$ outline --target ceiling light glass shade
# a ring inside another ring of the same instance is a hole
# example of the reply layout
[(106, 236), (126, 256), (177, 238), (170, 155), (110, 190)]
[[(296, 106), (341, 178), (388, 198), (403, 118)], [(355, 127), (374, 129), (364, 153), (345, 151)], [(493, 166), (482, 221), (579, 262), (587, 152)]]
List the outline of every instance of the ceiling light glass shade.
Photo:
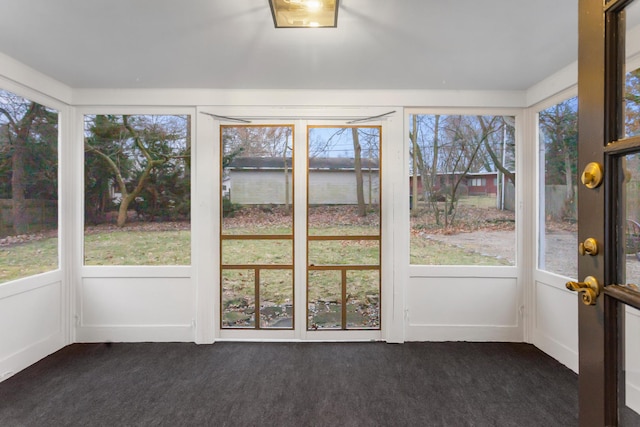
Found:
[(337, 16), (339, 0), (269, 0), (274, 23), (276, 28), (316, 28), (337, 27)]

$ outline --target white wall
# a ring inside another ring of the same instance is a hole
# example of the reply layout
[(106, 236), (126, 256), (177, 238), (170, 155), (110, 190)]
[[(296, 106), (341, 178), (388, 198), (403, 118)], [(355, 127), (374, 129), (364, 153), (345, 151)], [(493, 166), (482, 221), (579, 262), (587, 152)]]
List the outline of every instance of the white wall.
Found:
[(264, 170), (257, 171), (253, 170), (236, 170), (232, 169), (229, 173), (229, 183), (230, 199), (232, 203), (243, 204), (285, 204), (285, 198), (290, 199), (286, 202), (290, 203), (292, 196), (292, 182), (291, 173), (287, 172), (287, 178), (288, 188), (285, 192), (285, 182), (283, 170), (278, 171)]
[(506, 268), (502, 272), (487, 267), (483, 273), (476, 268), (464, 267), (460, 268), (450, 267), (440, 269), (423, 267), (410, 267), (411, 275), (406, 291), (407, 297), (406, 311), (407, 315), (406, 334), (406, 341), (510, 341), (521, 342), (523, 338), (521, 300), (522, 291), (512, 269)]
[[(309, 204), (357, 204), (356, 179), (355, 172), (342, 171), (338, 172), (332, 171), (314, 171), (309, 171), (309, 186), (310, 190), (309, 199)], [(363, 171), (363, 191), (366, 204), (371, 203), (370, 197), (371, 195), (374, 203), (378, 203), (379, 186), (378, 171), (373, 170), (370, 175), (365, 171)]]
[(59, 271), (0, 285), (0, 382), (46, 356), (58, 350), (68, 343), (66, 327), (68, 321), (65, 317), (65, 305), (66, 291)]
[(158, 269), (149, 267), (114, 267), (104, 269), (86, 268), (77, 290), (78, 299), (76, 337), (76, 342), (149, 341), (194, 341), (195, 327), (195, 316), (194, 312), (195, 290), (190, 275), (190, 267), (166, 267)]

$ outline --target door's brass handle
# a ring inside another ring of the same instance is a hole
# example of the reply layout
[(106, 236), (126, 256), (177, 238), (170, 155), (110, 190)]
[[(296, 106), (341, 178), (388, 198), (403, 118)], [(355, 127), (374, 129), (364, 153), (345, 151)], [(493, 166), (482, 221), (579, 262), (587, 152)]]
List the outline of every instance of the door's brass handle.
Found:
[(600, 293), (600, 286), (596, 278), (592, 276), (587, 276), (584, 280), (584, 282), (576, 282), (570, 281), (566, 283), (566, 287), (570, 290), (579, 292), (581, 294), (583, 303), (587, 305), (595, 305), (597, 297)]

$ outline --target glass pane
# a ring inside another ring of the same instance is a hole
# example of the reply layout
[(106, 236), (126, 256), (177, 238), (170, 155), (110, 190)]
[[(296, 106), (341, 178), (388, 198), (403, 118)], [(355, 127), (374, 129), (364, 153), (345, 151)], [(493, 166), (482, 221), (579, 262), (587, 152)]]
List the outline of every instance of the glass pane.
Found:
[(310, 271), (308, 274), (308, 330), (334, 329), (342, 329), (342, 276), (341, 271)]
[[(624, 99), (625, 123), (625, 133), (627, 137), (636, 136), (640, 135), (640, 68), (631, 67), (627, 63)], [(627, 40), (631, 40), (636, 36), (630, 31), (634, 31), (637, 35), (640, 28), (640, 2), (635, 1), (625, 9), (626, 15)]]
[(314, 28), (335, 27), (337, 24), (338, 0), (309, 1), (297, 0), (272, 0), (271, 3), (274, 20), (277, 28), (303, 28), (305, 27)]
[(310, 127), (309, 132), (308, 191), (309, 210), (308, 215), (308, 235), (380, 235), (380, 215), (379, 211), (380, 195), (380, 127)]
[(293, 328), (293, 275), (292, 270), (261, 270), (260, 275), (260, 324), (261, 328)]
[(241, 265), (260, 264), (264, 265), (283, 264), (291, 265), (293, 262), (293, 240), (277, 240), (266, 239), (262, 240), (222, 240), (222, 265)]
[(292, 166), (293, 126), (266, 126), (256, 125), (254, 126), (221, 126), (221, 134), (223, 148), (221, 192), (222, 200), (222, 234), (292, 234), (293, 226), (293, 173)]
[[(617, 280), (621, 283), (627, 283), (633, 289), (640, 291), (640, 236), (640, 153), (626, 155), (621, 160), (622, 182), (624, 182), (623, 211), (623, 217), (626, 221), (622, 228), (624, 239), (620, 239), (623, 251), (623, 274)], [(621, 425), (640, 425), (640, 311), (620, 304), (622, 312), (622, 318), (624, 334), (622, 349), (624, 355), (623, 362), (619, 369), (620, 381), (624, 386), (624, 393), (621, 393), (619, 401)]]
[(539, 225), (538, 268), (574, 279), (577, 279), (577, 257), (575, 249), (578, 245), (577, 220), (577, 192), (578, 178), (577, 165), (578, 153), (577, 138), (578, 134), (577, 119), (578, 102), (576, 97), (557, 104), (539, 113), (539, 163), (540, 167), (539, 178)]
[(0, 89), (0, 283), (9, 281), (57, 269), (58, 265), (58, 112), (12, 93)]
[(630, 154), (621, 159), (624, 187), (624, 217), (626, 220), (624, 230), (625, 276), (618, 279), (622, 282), (636, 284), (640, 284), (640, 154)]
[(375, 240), (323, 240), (321, 241), (309, 241), (308, 246), (308, 255), (309, 265), (380, 265), (380, 258), (379, 241)]
[(357, 271), (347, 271), (347, 328), (354, 329), (380, 329), (380, 278), (379, 271), (371, 270), (361, 270)]
[(222, 327), (227, 328), (253, 328), (255, 325), (255, 274), (254, 270), (222, 270)]
[(173, 115), (86, 115), (85, 120), (85, 224), (84, 265), (190, 265), (190, 117)]
[(640, 135), (640, 68), (628, 72), (626, 76), (625, 95), (625, 131), (627, 137), (636, 136)]
[[(515, 265), (515, 118), (511, 116), (419, 115), (411, 115), (410, 119), (409, 146), (409, 176), (407, 181), (410, 191), (411, 239), (410, 253), (412, 264), (471, 265)], [(432, 249), (438, 253), (433, 257)]]

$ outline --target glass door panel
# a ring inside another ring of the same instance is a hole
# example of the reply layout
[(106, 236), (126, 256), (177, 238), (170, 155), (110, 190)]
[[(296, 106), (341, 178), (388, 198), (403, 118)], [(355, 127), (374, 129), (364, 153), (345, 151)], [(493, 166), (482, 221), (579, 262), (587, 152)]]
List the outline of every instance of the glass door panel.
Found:
[(381, 254), (380, 193), (380, 153), (381, 129), (377, 126), (356, 127), (350, 126), (312, 126), (308, 128), (307, 245), (307, 330), (380, 329), (380, 260)]
[[(625, 220), (620, 223), (619, 232), (622, 237), (619, 241), (621, 255), (620, 283), (626, 283), (629, 290), (638, 292), (640, 283), (640, 154), (634, 153), (620, 158), (621, 166), (622, 198), (622, 215)], [(620, 333), (622, 358), (618, 366), (619, 383), (621, 387), (619, 399), (618, 397), (620, 425), (640, 425), (640, 311), (632, 307), (620, 304), (620, 330), (625, 332)]]
[(294, 292), (293, 267), (294, 263), (293, 214), (293, 125), (236, 125), (220, 127), (222, 148), (221, 183), (221, 314), (221, 329), (293, 329), (294, 307)]

